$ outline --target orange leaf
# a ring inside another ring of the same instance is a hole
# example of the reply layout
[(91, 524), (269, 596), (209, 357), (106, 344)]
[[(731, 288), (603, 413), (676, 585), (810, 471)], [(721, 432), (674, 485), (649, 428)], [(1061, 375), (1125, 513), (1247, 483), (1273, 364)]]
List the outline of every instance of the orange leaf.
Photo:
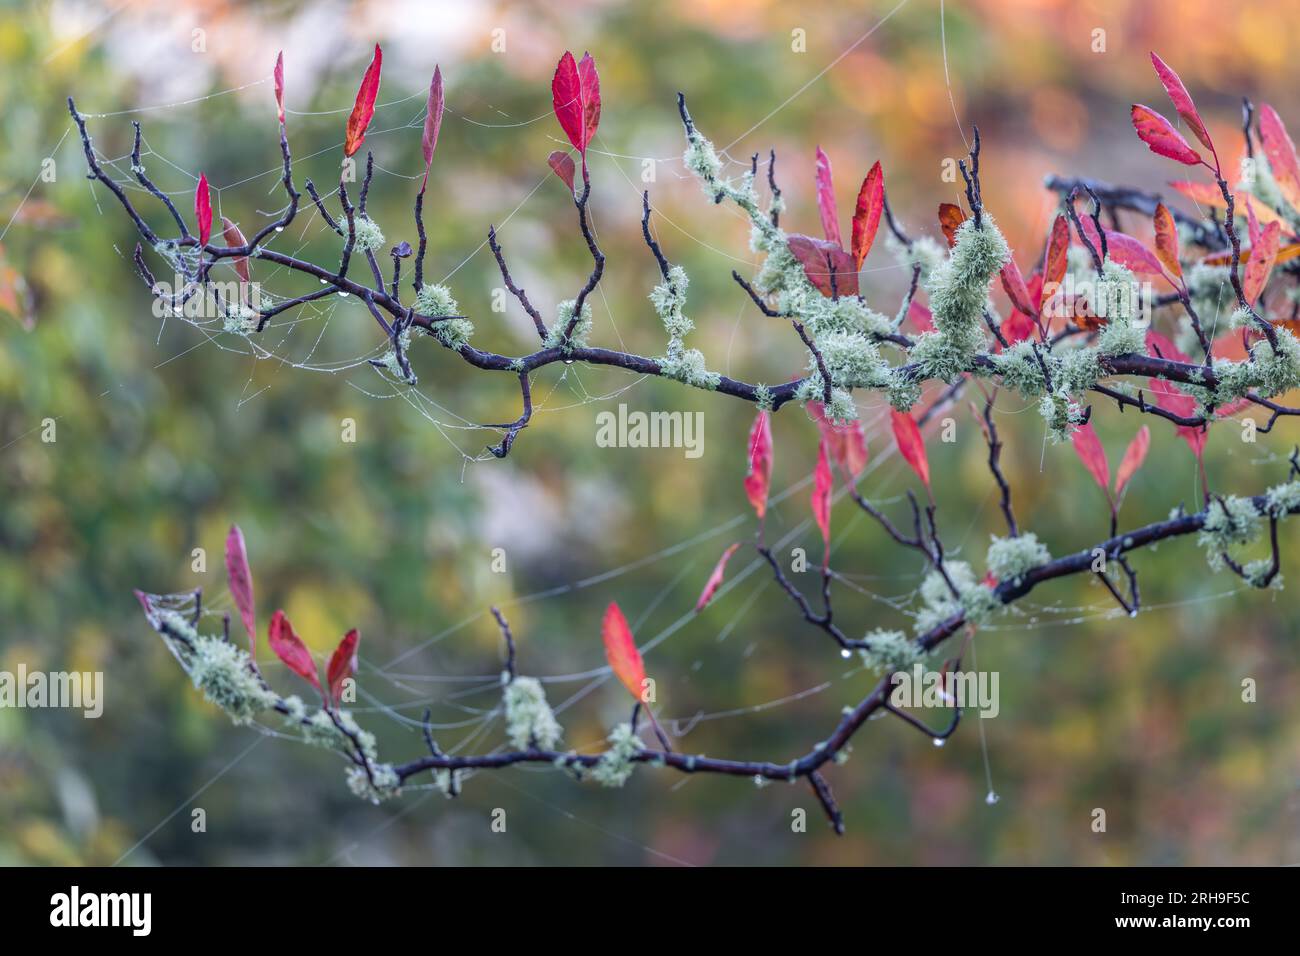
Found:
[(695, 612), (699, 613), (707, 606), (723, 582), (726, 565), (733, 554), (740, 546), (739, 542), (732, 544), (723, 552), (706, 582), (695, 606)]
[(1243, 292), (1247, 302), (1253, 305), (1266, 286), (1278, 252), (1280, 229), (1280, 223), (1270, 223), (1263, 229), (1257, 248), (1253, 249), (1249, 260), (1246, 265), (1242, 282)]
[(1143, 464), (1149, 449), (1150, 437), (1149, 428), (1143, 424), (1129, 445), (1121, 462), (1116, 476), (1115, 489), (1116, 498), (1121, 496), (1130, 480)]
[(1042, 285), (1039, 298), (1039, 311), (1057, 292), (1068, 268), (1068, 251), (1070, 243), (1070, 232), (1066, 217), (1063, 213), (1057, 215), (1053, 223), (1050, 237), (1044, 260)]
[(1153, 217), (1154, 221), (1156, 254), (1160, 261), (1172, 276), (1181, 278), (1182, 272), (1179, 257), (1179, 241), (1176, 226), (1172, 216), (1163, 203), (1158, 203)]
[(751, 429), (749, 440), (749, 470), (744, 482), (745, 492), (759, 519), (763, 519), (766, 512), (768, 494), (773, 461), (773, 445), (768, 412), (760, 410)]
[(819, 441), (817, 461), (814, 474), (814, 486), (811, 497), (811, 505), (814, 517), (823, 536), (827, 561), (829, 557), (831, 496), (833, 481), (827, 454), (826, 441), (824, 437)]
[(950, 249), (956, 245), (956, 231), (966, 218), (960, 207), (951, 203), (940, 203), (938, 210), (938, 217), (939, 223)]
[(640, 701), (644, 692), (645, 670), (642, 658), (637, 648), (625, 617), (616, 602), (611, 602), (606, 609), (602, 624), (602, 636), (608, 662), (612, 670), (632, 696)]
[(380, 85), (382, 62), (382, 49), (376, 44), (373, 58), (366, 70), (356, 96), (353, 108), (347, 122), (344, 152), (347, 157), (353, 156), (362, 145), (369, 125), (374, 115), (376, 100)]
[(891, 424), (896, 443), (901, 455), (930, 491), (930, 478), (927, 455), (919, 428), (910, 414), (891, 409)]
[(356, 653), (360, 635), (356, 629), (351, 629), (342, 639), (332, 655), (327, 668), (327, 680), (331, 699), (336, 707), (341, 701), (343, 682), (356, 672)]
[(877, 233), (883, 207), (884, 195), (883, 174), (879, 160), (872, 167), (861, 185), (852, 222), (852, 254), (855, 267), (860, 270), (865, 259), (872, 246)]

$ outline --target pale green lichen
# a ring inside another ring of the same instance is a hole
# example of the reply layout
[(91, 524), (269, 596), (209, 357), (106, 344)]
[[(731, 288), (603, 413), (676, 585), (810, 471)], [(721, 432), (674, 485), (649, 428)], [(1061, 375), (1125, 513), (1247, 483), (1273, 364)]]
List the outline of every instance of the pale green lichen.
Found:
[(1270, 398), (1300, 386), (1300, 342), (1286, 329), (1276, 329), (1277, 347), (1276, 353), (1266, 339), (1262, 339), (1251, 347), (1249, 360), (1238, 362), (1217, 359), (1212, 366), (1218, 382), (1213, 394), (1215, 405), (1226, 405), (1253, 392), (1264, 398)]
[(362, 767), (350, 767), (347, 773), (347, 783), (353, 794), (376, 805), (401, 794), (401, 779), (391, 764), (371, 764), (369, 773)]
[(925, 633), (957, 614), (963, 614), (967, 621), (977, 625), (985, 622), (1002, 605), (991, 588), (976, 579), (970, 565), (961, 561), (947, 561), (944, 567), (958, 595), (953, 594), (944, 576), (936, 568), (929, 571), (923, 579), (920, 589), (920, 595), (923, 605), (916, 618), (915, 627), (918, 633)]
[(356, 216), (353, 221), (354, 235), (353, 251), (362, 253), (379, 250), (385, 245), (385, 238), (378, 224), (368, 217), (362, 216)]
[(540, 681), (532, 677), (517, 677), (507, 683), (503, 696), (506, 719), (506, 735), (516, 750), (536, 747), (547, 750), (554, 749), (562, 736), (562, 729), (553, 714)]
[(914, 641), (909, 639), (901, 631), (881, 629), (876, 629), (863, 636), (869, 646), (858, 651), (864, 666), (878, 673), (888, 674), (908, 669), (925, 656), (925, 651)]
[(621, 723), (614, 728), (606, 739), (610, 745), (590, 771), (589, 776), (606, 787), (622, 787), (635, 769), (635, 757), (643, 748), (640, 740), (628, 723)]
[(1197, 542), (1206, 552), (1207, 561), (1212, 570), (1222, 570), (1224, 563), (1223, 556), (1250, 544), (1260, 535), (1263, 518), (1251, 499), (1237, 496), (1215, 497), (1206, 509), (1206, 516)]
[(458, 351), (468, 343), (474, 331), (473, 323), (463, 318), (444, 318), (459, 315), (459, 305), (446, 285), (424, 284), (415, 298), (414, 309), (417, 314), (442, 320), (431, 324), (431, 334), (446, 347)]
[(1014, 390), (1027, 398), (1038, 397), (1046, 391), (1046, 385), (1042, 365), (1035, 354), (1033, 341), (1023, 340), (990, 357), (995, 370), (1001, 377), (1005, 386)]
[(448, 798), (458, 796), (461, 790), (463, 771), (459, 769), (438, 769), (433, 772), (433, 779), (435, 787)]
[(1046, 546), (1042, 544), (1033, 532), (1026, 532), (1017, 536), (1004, 538), (991, 535), (991, 542), (986, 554), (986, 567), (1000, 581), (1004, 580), (1016, 583), (1029, 571), (1050, 561), (1052, 557)]
[(658, 359), (662, 375), (691, 386), (707, 390), (716, 390), (721, 380), (721, 374), (708, 369), (704, 355), (697, 349), (682, 349), (664, 356)]
[(760, 383), (755, 386), (755, 404), (758, 409), (771, 412), (774, 408), (774, 398), (769, 387), (764, 384)]
[(1047, 425), (1049, 437), (1054, 444), (1069, 439), (1076, 427), (1084, 421), (1084, 413), (1081, 407), (1073, 401), (1068, 393), (1058, 390), (1051, 394), (1043, 395), (1037, 409)]
[(694, 329), (694, 323), (683, 313), (689, 281), (687, 274), (681, 266), (675, 265), (669, 269), (667, 278), (655, 286), (649, 296), (652, 306), (664, 325), (667, 332), (672, 340), (679, 340)]
[(1267, 514), (1280, 519), (1300, 510), (1300, 481), (1292, 481), (1269, 488), (1265, 494)]
[(218, 637), (203, 635), (192, 640), (193, 650), (187, 662), (188, 671), (195, 687), (201, 691), (206, 699), (226, 712), (235, 724), (248, 725), (257, 714), (276, 704), (276, 695), (267, 689), (253, 671), (251, 659), (246, 651)]
[(566, 355), (575, 348), (585, 348), (593, 325), (593, 314), (590, 300), (584, 300), (581, 315), (573, 326), (572, 332), (568, 333), (569, 326), (573, 319), (576, 306), (576, 300), (571, 299), (562, 301), (557, 305), (557, 318), (543, 343), (545, 348), (560, 348)]

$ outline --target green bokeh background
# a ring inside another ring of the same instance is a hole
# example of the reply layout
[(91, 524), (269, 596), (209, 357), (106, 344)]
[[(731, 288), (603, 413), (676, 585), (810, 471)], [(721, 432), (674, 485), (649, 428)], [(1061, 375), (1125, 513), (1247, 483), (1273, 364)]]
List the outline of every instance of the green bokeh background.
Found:
[[(1296, 12), (1269, 4), (985, 2), (946, 4), (948, 99), (937, 2), (911, 0), (826, 71), (895, 4), (694, 0), (661, 4), (193, 3), (37, 4), (0, 11), (0, 205), (4, 262), (24, 278), (32, 316), (0, 315), (0, 669), (103, 670), (106, 713), (0, 710), (0, 862), (15, 863), (1123, 864), (1296, 863), (1300, 710), (1294, 592), (1242, 593), (1234, 577), (1211, 574), (1189, 540), (1137, 556), (1148, 612), (1129, 622), (1087, 578), (1051, 583), (977, 639), (979, 667), (1000, 672), (1001, 715), (967, 722), (943, 750), (892, 719), (864, 727), (848, 764), (827, 773), (850, 825), (834, 838), (807, 788), (640, 770), (622, 792), (582, 786), (546, 769), (476, 775), (458, 802), (421, 790), (378, 808), (352, 799), (334, 756), (232, 726), (199, 698), (144, 622), (131, 592), (205, 589), (210, 607), (230, 609), (219, 559), (226, 526), (237, 520), (249, 540), (262, 625), (281, 606), (319, 654), (352, 625), (363, 632), (360, 716), (398, 761), (423, 750), (417, 728), (371, 708), (462, 723), (493, 707), (502, 647), (486, 607), (500, 603), (513, 625), (525, 674), (574, 675), (603, 666), (598, 620), (607, 601), (619, 600), (643, 641), (674, 629), (646, 658), (667, 718), (705, 714), (679, 745), (709, 755), (787, 760), (807, 750), (872, 683), (805, 626), (760, 569), (684, 624), (717, 554), (753, 530), (740, 486), (751, 406), (614, 370), (550, 367), (534, 378), (541, 409), (506, 461), (466, 462), (497, 436), (458, 426), (517, 415), (513, 377), (476, 372), (426, 340), (411, 355), (435, 425), (365, 367), (330, 374), (249, 357), (244, 343), (157, 319), (129, 261), (136, 237), (108, 193), (87, 183), (63, 97), (96, 114), (90, 128), (102, 155), (129, 153), (132, 118), (145, 123), (149, 170), (185, 211), (200, 168), (219, 190), (220, 211), (250, 228), (280, 204), (270, 65), (284, 48), (297, 180), (334, 181), (347, 108), (374, 41), (385, 45), (384, 85), (369, 145), (380, 167), (369, 203), (391, 242), (411, 238), (423, 91), (436, 61), (446, 75), (448, 108), (429, 189), (430, 277), (448, 279), (483, 346), (516, 355), (533, 348), (521, 310), (491, 311), (499, 277), (483, 240), (494, 222), (519, 281), (548, 316), (580, 286), (589, 264), (564, 191), (543, 162), (561, 134), (550, 115), (549, 79), (560, 51), (591, 49), (600, 67), (605, 107), (592, 164), (595, 221), (610, 264), (594, 303), (596, 341), (658, 355), (665, 336), (646, 300), (656, 269), (639, 236), (640, 189), (651, 188), (663, 250), (692, 275), (688, 310), (712, 367), (751, 381), (785, 381), (803, 364), (793, 331), (756, 313), (728, 275), (753, 269), (744, 223), (685, 177), (673, 94), (684, 90), (700, 127), (737, 160), (775, 146), (792, 229), (815, 232), (812, 147), (821, 142), (835, 163), (842, 210), (869, 164), (881, 158), (895, 209), (910, 229), (932, 231), (935, 203), (956, 198), (940, 164), (963, 150), (953, 112), (984, 133), (984, 198), (1029, 266), (1053, 207), (1040, 177), (1057, 170), (1158, 187), (1174, 172), (1130, 135), (1128, 102), (1166, 106), (1145, 54), (1154, 47), (1179, 69), (1222, 142), (1232, 141), (1243, 91), (1299, 122)], [(1044, 446), (1040, 418), (1012, 396), (998, 403), (1018, 514), (1058, 555), (1091, 544), (1105, 533), (1105, 503), (1067, 446)], [(835, 565), (865, 592), (838, 591), (837, 614), (853, 630), (910, 623), (888, 602), (914, 589), (920, 566), (843, 503), (834, 510)], [(947, 546), (981, 569), (988, 534), (1001, 530), (977, 428), (959, 406), (956, 444), (929, 443)], [(704, 412), (705, 454), (595, 447), (595, 415), (618, 405)], [(281, 357), (324, 363), (356, 358), (379, 345), (373, 321), (357, 302), (273, 331), (264, 346)], [(1126, 525), (1158, 520), (1198, 495), (1191, 453), (1156, 421), (1150, 459), (1123, 506)], [(1231, 422), (1213, 430), (1208, 465), (1212, 488), (1254, 493), (1284, 476), (1289, 427), (1245, 445)], [(793, 406), (775, 417), (776, 490), (794, 489), (769, 518), (773, 537), (804, 523), (817, 431)], [(893, 456), (878, 396), (859, 396), (876, 466), (862, 488), (897, 515), (912, 479)], [(569, 744), (591, 750), (627, 711), (626, 694), (606, 680), (562, 713)], [(882, 248), (867, 263), (867, 297), (891, 310), (905, 279)], [(1139, 420), (1098, 404), (1094, 419), (1114, 465)], [(325, 263), (338, 251), (306, 211), (284, 241)], [(548, 683), (553, 704), (587, 689), (586, 679)], [(471, 743), (484, 750), (502, 741), (499, 720)], [(982, 735), (998, 803), (988, 806)], [(808, 833), (790, 832), (795, 809), (809, 812)], [(1258, 682), (1258, 702), (1242, 703), (1242, 679)], [(491, 572), (496, 547), (506, 549), (508, 573)], [(1107, 832), (1092, 832), (1093, 808), (1106, 809)], [(192, 549), (206, 549), (207, 572), (192, 571)], [(357, 442), (339, 440), (345, 418), (356, 420)], [(495, 808), (506, 810), (506, 834), (489, 828)], [(206, 811), (207, 832), (192, 832), (192, 809)], [(1300, 544), (1287, 529), (1284, 574)], [(731, 574), (744, 574), (754, 553), (741, 550)], [(39, 179), (43, 158), (54, 158), (55, 182)], [(807, 52), (791, 52), (793, 30), (805, 31)], [(816, 551), (815, 527), (792, 542)], [(450, 746), (471, 728), (438, 732)], [(267, 280), (281, 294), (310, 287)], [(744, 713), (825, 684), (820, 692)]]

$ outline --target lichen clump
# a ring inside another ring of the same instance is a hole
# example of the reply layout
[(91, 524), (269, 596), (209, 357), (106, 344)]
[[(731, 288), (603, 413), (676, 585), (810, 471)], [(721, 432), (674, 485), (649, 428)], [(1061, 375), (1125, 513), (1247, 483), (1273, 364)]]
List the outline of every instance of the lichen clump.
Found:
[(364, 216), (358, 216), (353, 219), (354, 251), (362, 253), (375, 251), (381, 249), (385, 243), (385, 238), (378, 224), (368, 217)]
[(949, 561), (943, 564), (948, 576), (957, 592), (956, 596), (941, 572), (934, 568), (926, 574), (919, 589), (923, 607), (917, 612), (915, 628), (918, 633), (925, 633), (958, 614), (962, 614), (966, 621), (977, 625), (985, 622), (1002, 604), (991, 587), (977, 580), (969, 564), (961, 561)]
[(632, 729), (630, 723), (621, 723), (615, 727), (607, 737), (607, 741), (610, 745), (590, 771), (589, 776), (606, 787), (622, 787), (635, 769), (635, 757), (643, 748), (639, 738)]
[(445, 285), (423, 284), (415, 300), (414, 309), (417, 314), (442, 320), (432, 324), (431, 332), (444, 346), (457, 351), (468, 343), (474, 331), (473, 323), (463, 318), (443, 318), (447, 316), (459, 316), (459, 304)]
[(924, 657), (925, 651), (914, 641), (909, 639), (901, 631), (877, 629), (867, 633), (864, 638), (870, 646), (859, 651), (864, 666), (876, 672), (888, 674), (908, 669)]
[(553, 749), (562, 737), (562, 729), (553, 714), (540, 681), (532, 677), (517, 677), (508, 682), (503, 695), (506, 718), (506, 733), (512, 745), (517, 749), (536, 747), (547, 750)]
[(1004, 580), (1016, 583), (1029, 571), (1050, 561), (1051, 554), (1032, 532), (1026, 532), (1017, 536), (1004, 538), (992, 536), (986, 559), (987, 569), (999, 580)]
[(1237, 496), (1227, 496), (1213, 499), (1206, 510), (1206, 517), (1197, 541), (1206, 552), (1207, 562), (1212, 570), (1221, 570), (1224, 566), (1224, 554), (1231, 555), (1235, 550), (1248, 545), (1257, 539), (1262, 529), (1263, 518), (1251, 499)]
[(253, 671), (251, 659), (246, 651), (218, 637), (202, 635), (193, 638), (193, 651), (187, 662), (188, 671), (195, 687), (201, 690), (207, 700), (224, 710), (235, 724), (244, 725), (251, 723), (258, 713), (274, 706), (277, 697), (268, 690)]
[(586, 348), (593, 324), (593, 314), (590, 300), (584, 300), (580, 316), (571, 333), (566, 334), (569, 326), (574, 317), (576, 300), (562, 300), (557, 306), (557, 319), (549, 331), (543, 344), (545, 348), (560, 348), (566, 355), (576, 348)]

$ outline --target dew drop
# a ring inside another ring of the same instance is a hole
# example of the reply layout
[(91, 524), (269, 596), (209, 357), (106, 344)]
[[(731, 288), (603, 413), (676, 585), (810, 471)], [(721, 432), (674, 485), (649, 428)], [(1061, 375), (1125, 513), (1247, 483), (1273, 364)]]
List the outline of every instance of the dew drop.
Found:
[(847, 659), (851, 657), (851, 652), (848, 648), (843, 648), (840, 653), (842, 658)]
[(944, 738), (934, 738), (933, 743), (935, 747), (941, 748), (945, 745), (946, 741)]
[(282, 226), (276, 226), (275, 228), (275, 232), (279, 233), (284, 231), (284, 227)]
[(347, 297), (351, 294), (346, 291), (341, 291), (338, 293), (340, 297)]
[(1135, 618), (1138, 616), (1138, 612), (1135, 608), (1129, 612), (1129, 618)]
[(987, 795), (985, 800), (986, 804), (991, 806), (997, 804), (1000, 799), (999, 795), (994, 791), (990, 790)]
[(319, 280), (320, 284), (325, 285), (327, 284), (327, 280), (324, 278), (320, 278)]

